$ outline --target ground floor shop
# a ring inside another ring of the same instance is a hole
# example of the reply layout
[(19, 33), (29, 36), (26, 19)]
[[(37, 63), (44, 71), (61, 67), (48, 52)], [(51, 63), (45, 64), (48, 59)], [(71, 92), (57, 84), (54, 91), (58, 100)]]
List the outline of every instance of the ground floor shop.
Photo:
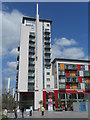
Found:
[(43, 105), (46, 110), (52, 111), (56, 108), (60, 108), (61, 107), (63, 109), (68, 108), (66, 109), (70, 109), (74, 101), (75, 102), (84, 102), (88, 100), (88, 94), (84, 92), (86, 91), (69, 90), (54, 90), (50, 91), (52, 90), (49, 91), (43, 90), (42, 94), (38, 94), (41, 96), (36, 96), (39, 98), (40, 97), (43, 99), (39, 101), (38, 102), (36, 100), (35, 93), (36, 92), (23, 92), (19, 93), (19, 99), (20, 97), (19, 101), (20, 109), (22, 106), (26, 108), (26, 109), (29, 108), (31, 107), (29, 106), (33, 106), (33, 109), (35, 109), (35, 101), (38, 105), (38, 109), (39, 109), (41, 105), (40, 102), (41, 101), (42, 101)]

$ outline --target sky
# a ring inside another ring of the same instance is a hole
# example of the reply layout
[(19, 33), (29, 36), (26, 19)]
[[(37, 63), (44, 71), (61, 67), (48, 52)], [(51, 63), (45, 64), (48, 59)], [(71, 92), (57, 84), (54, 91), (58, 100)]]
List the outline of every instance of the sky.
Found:
[[(52, 60), (57, 57), (63, 58), (80, 59), (87, 59), (88, 57), (88, 3), (60, 3), (62, 2), (57, 3), (53, 3), (47, 2), (49, 3), (39, 3), (39, 14), (40, 18), (53, 20), (52, 21), (51, 32), (52, 56)], [(17, 47), (19, 46), (20, 40), (20, 32), (21, 20), (22, 16), (36, 17), (36, 3), (26, 2), (16, 3), (10, 2), (12, 3), (2, 3), (2, 12), (0, 9), (0, 15), (2, 15), (2, 68), (3, 66), (2, 73), (3, 86), (7, 87), (7, 81), (9, 76), (11, 79), (11, 87), (15, 87), (16, 73), (17, 73), (16, 69), (17, 63), (17, 57), (19, 53), (18, 54)]]

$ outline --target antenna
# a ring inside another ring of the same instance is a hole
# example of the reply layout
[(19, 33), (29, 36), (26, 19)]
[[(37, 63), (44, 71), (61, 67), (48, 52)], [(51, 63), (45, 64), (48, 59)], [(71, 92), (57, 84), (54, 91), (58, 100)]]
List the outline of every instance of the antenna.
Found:
[(37, 4), (37, 17), (38, 15), (38, 2)]

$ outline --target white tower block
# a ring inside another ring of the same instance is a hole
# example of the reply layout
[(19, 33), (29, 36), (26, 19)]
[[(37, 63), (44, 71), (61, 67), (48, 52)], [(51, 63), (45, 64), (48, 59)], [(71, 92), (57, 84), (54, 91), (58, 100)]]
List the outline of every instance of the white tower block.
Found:
[(10, 91), (10, 78), (8, 78), (8, 94)]

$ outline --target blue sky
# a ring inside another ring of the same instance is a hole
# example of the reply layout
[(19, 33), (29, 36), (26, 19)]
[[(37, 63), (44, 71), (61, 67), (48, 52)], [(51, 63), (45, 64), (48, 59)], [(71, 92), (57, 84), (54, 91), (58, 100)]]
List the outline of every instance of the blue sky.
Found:
[[(51, 19), (52, 21), (52, 38), (51, 36), (52, 42), (52, 58), (57, 57), (71, 58), (80, 59), (87, 59), (88, 53), (88, 3), (39, 3), (39, 14), (40, 18), (47, 19)], [(3, 3), (2, 8), (3, 8), (2, 17), (2, 28), (2, 37), (3, 57), (3, 80), (5, 85), (7, 85), (7, 78), (10, 77), (11, 79), (11, 86), (15, 86), (16, 65), (17, 50), (17, 46), (19, 46), (20, 36), (20, 24), (22, 16), (24, 16), (35, 17), (36, 13), (36, 3), (32, 3), (28, 2), (30, 3)]]

